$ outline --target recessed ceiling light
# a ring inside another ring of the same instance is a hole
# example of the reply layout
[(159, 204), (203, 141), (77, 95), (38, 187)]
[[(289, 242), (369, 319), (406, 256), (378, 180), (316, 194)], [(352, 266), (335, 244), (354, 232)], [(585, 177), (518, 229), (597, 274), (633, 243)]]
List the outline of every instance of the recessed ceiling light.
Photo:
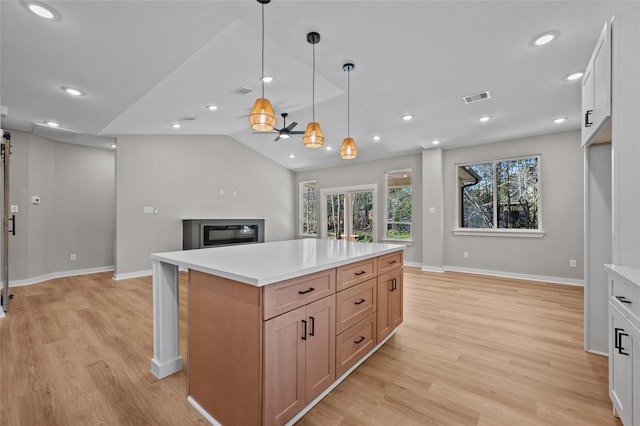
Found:
[(441, 143), (441, 141), (436, 139), (437, 140), (433, 140), (432, 143), (433, 145), (437, 145)]
[(580, 79), (584, 74), (584, 72), (574, 72), (576, 73), (572, 73), (566, 76), (564, 79), (568, 81), (572, 81)]
[(30, 11), (36, 15), (45, 19), (53, 20), (56, 16), (54, 12), (50, 9), (44, 5), (40, 3), (29, 3), (27, 7)]
[(264, 83), (269, 83), (275, 80), (275, 78), (276, 77), (267, 75), (261, 78)]
[(111, 144), (111, 148), (116, 149), (117, 145), (116, 147), (116, 144)]
[(63, 86), (62, 89), (64, 92), (70, 95), (75, 96), (81, 96), (85, 93), (77, 89), (70, 87)]
[(374, 135), (372, 139), (377, 142), (381, 140), (381, 137), (378, 135)]
[(294, 159), (295, 157), (295, 155), (294, 154), (290, 154), (287, 156), (291, 159)]
[(59, 127), (60, 125), (59, 123), (52, 121), (45, 121), (45, 124), (50, 127)]
[(556, 32), (546, 32), (535, 37), (533, 41), (533, 45), (538, 46), (542, 46), (547, 44), (554, 40), (558, 35), (558, 33)]
[(411, 114), (407, 114), (400, 117), (405, 121), (409, 121), (413, 119), (414, 117), (415, 116)]
[(560, 117), (555, 119), (554, 118), (554, 123), (559, 124), (564, 122), (568, 119), (565, 117)]
[(171, 127), (175, 129), (177, 129), (181, 128), (181, 125), (178, 123), (175, 123), (171, 124)]
[(331, 146), (327, 146), (326, 149), (327, 151), (331, 151), (332, 149), (332, 147)]
[(211, 111), (215, 111), (219, 108), (218, 107), (217, 105), (210, 104), (209, 106), (208, 104), (206, 108)]
[(483, 116), (479, 118), (478, 117), (478, 121), (483, 122), (487, 122), (493, 117), (489, 116)]

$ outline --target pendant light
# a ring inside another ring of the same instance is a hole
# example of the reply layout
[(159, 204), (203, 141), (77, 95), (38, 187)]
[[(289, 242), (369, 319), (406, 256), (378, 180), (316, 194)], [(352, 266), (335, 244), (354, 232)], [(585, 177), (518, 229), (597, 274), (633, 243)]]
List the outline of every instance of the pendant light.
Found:
[(312, 79), (312, 121), (308, 124), (303, 137), (304, 145), (309, 148), (321, 148), (324, 142), (324, 136), (322, 131), (318, 122), (315, 121), (315, 46), (320, 40), (320, 35), (316, 32), (311, 32), (307, 34), (307, 40), (313, 47), (313, 62), (312, 66), (313, 70)]
[(348, 90), (347, 119), (347, 138), (344, 139), (340, 150), (340, 156), (344, 159), (352, 159), (356, 158), (358, 151), (354, 139), (350, 137), (350, 72), (355, 66), (351, 63), (347, 63), (343, 65), (343, 70), (347, 72), (348, 78)]
[(261, 37), (262, 41), (261, 49), (262, 59), (261, 79), (262, 89), (262, 97), (256, 100), (249, 116), (249, 121), (252, 129), (258, 131), (272, 131), (276, 125), (276, 117), (272, 107), (270, 101), (264, 97), (264, 5), (270, 3), (270, 0), (257, 0), (262, 6), (262, 33)]

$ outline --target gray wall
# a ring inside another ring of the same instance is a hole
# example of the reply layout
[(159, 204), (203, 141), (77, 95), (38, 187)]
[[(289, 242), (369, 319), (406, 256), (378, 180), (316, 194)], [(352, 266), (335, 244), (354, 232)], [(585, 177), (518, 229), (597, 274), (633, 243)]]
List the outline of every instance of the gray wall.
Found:
[[(116, 253), (116, 278), (143, 273), (151, 269), (150, 253), (182, 250), (182, 219), (195, 218), (265, 218), (265, 241), (275, 241), (295, 238), (294, 225), (295, 197), (293, 173), (227, 136), (183, 136), (124, 135), (118, 137), (116, 176), (117, 220)], [(143, 214), (144, 206), (157, 206), (159, 214)]]
[[(444, 228), (445, 266), (482, 271), (497, 271), (514, 274), (556, 278), (579, 281), (583, 279), (583, 211), (584, 207), (583, 154), (580, 144), (580, 133), (576, 131), (568, 132), (444, 151), (443, 161), (444, 185)], [(541, 154), (542, 228), (546, 233), (543, 238), (522, 238), (467, 236), (454, 236), (451, 231), (456, 225), (456, 164), (530, 155)], [(577, 259), (577, 268), (569, 267), (569, 259)], [(469, 258), (463, 258), (463, 251), (469, 252)]]
[[(16, 216), (16, 236), (9, 236), (9, 263), (10, 281), (23, 280), (62, 272), (111, 267), (114, 261), (115, 211), (115, 157), (112, 151), (91, 148), (56, 142), (34, 135), (11, 130), (12, 142), (10, 196), (10, 204), (18, 206), (19, 210)], [(40, 204), (31, 204), (31, 196), (40, 196)], [(77, 255), (77, 261), (70, 261), (71, 252)]]
[[(377, 184), (378, 190), (378, 210), (377, 215), (378, 239), (382, 239), (383, 233), (381, 228), (384, 211), (383, 197), (384, 185), (384, 172), (394, 170), (408, 168), (412, 169), (413, 196), (412, 200), (413, 234), (413, 243), (405, 249), (405, 261), (421, 265), (422, 253), (422, 167), (420, 154), (364, 163), (349, 163), (345, 161), (345, 166), (297, 173), (295, 190), (297, 207), (298, 185), (300, 181), (316, 180), (318, 197), (321, 189), (372, 184)], [(296, 220), (294, 224), (296, 232), (298, 227), (298, 210), (296, 206)]]

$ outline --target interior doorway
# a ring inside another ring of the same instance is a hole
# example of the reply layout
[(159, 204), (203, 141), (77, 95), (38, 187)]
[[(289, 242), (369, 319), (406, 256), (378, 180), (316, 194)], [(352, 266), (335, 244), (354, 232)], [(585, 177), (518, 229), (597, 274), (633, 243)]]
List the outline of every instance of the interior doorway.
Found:
[(365, 242), (377, 242), (377, 185), (367, 185), (365, 186), (321, 189), (321, 238)]

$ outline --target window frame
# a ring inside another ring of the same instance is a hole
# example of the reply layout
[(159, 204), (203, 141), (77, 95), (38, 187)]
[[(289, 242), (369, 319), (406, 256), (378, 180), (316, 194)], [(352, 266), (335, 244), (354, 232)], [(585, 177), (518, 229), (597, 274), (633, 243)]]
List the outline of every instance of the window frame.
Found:
[[(398, 242), (402, 242), (410, 244), (413, 242), (414, 232), (414, 223), (413, 219), (415, 210), (414, 207), (414, 175), (411, 168), (403, 168), (405, 169), (400, 169), (385, 171), (383, 175), (383, 192), (384, 190), (383, 201), (383, 236), (382, 241)], [(388, 175), (398, 173), (408, 173), (410, 174), (411, 180), (411, 222), (389, 222), (388, 217)], [(410, 238), (394, 238), (388, 236), (388, 226), (390, 223), (409, 224), (410, 228)]]
[[(298, 201), (298, 237), (303, 238), (318, 238), (318, 225), (319, 227), (318, 218), (318, 193), (317, 180), (308, 180), (299, 182)], [(303, 211), (304, 209), (304, 193), (305, 185), (309, 184), (314, 184), (314, 188), (316, 196), (315, 216), (316, 230), (316, 234), (306, 233), (304, 231), (304, 227), (305, 219)]]
[[(529, 238), (540, 238), (544, 237), (545, 233), (543, 225), (543, 199), (542, 154), (531, 154), (529, 155), (524, 155), (486, 160), (481, 160), (458, 163), (454, 163), (455, 201), (455, 210), (454, 227), (451, 234), (458, 236), (481, 236), (504, 237)], [(493, 175), (493, 207), (494, 225), (497, 225), (497, 204), (498, 200), (497, 193), (497, 183), (496, 164), (500, 162), (521, 160), (529, 158), (537, 158), (538, 188), (539, 195), (538, 204), (538, 229), (510, 228), (466, 228), (461, 226), (462, 189), (459, 184), (459, 176), (458, 171), (460, 167), (470, 166), (475, 164), (488, 163), (492, 163)]]

